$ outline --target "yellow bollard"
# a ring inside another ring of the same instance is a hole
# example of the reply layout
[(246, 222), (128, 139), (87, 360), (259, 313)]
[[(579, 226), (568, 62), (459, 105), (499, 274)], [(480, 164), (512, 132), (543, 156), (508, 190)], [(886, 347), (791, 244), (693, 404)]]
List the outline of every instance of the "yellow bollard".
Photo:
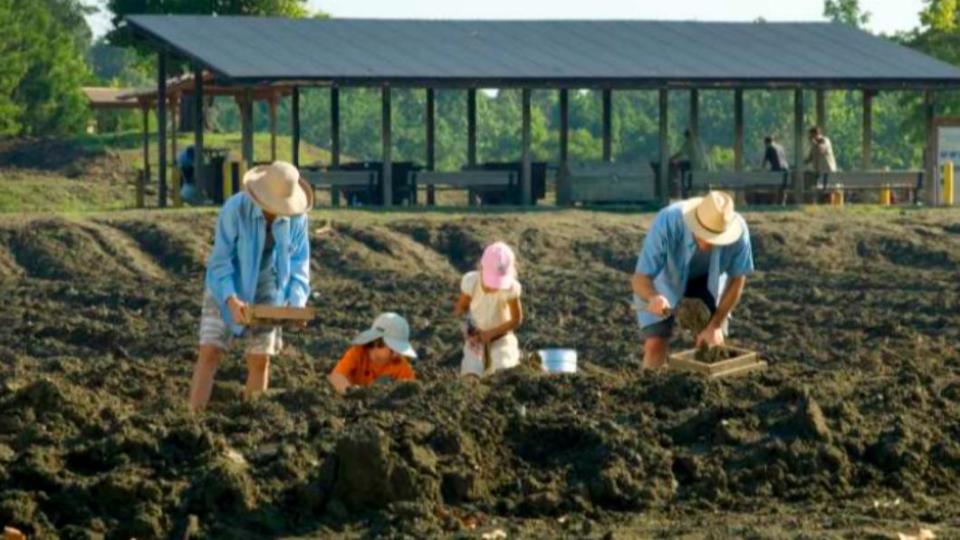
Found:
[(880, 197), (880, 204), (883, 206), (890, 206), (892, 203), (892, 191), (889, 186), (885, 186), (881, 188)]
[(174, 208), (178, 208), (182, 206), (182, 203), (180, 193), (182, 181), (182, 172), (179, 167), (173, 166), (171, 191), (172, 205)]
[(952, 161), (948, 161), (944, 163), (943, 180), (943, 204), (951, 207), (954, 203), (954, 165)]
[(232, 176), (233, 164), (229, 157), (223, 161), (222, 180), (222, 196), (224, 202), (233, 195), (233, 189)]
[(838, 207), (844, 207), (844, 195), (843, 186), (839, 184), (836, 184), (830, 194), (829, 198), (831, 206)]

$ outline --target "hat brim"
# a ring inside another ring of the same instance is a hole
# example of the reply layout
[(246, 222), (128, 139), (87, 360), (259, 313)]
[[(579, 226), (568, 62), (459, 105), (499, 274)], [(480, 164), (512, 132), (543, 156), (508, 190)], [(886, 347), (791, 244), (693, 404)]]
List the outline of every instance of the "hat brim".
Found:
[(733, 244), (739, 240), (743, 234), (743, 229), (741, 219), (734, 219), (730, 224), (726, 230), (721, 233), (716, 233), (708, 230), (700, 224), (696, 216), (696, 209), (703, 200), (703, 197), (695, 197), (684, 201), (681, 208), (685, 224), (695, 236), (713, 245), (722, 246)]
[(301, 178), (298, 182), (298, 186), (289, 197), (278, 198), (265, 191), (263, 182), (266, 172), (266, 166), (261, 165), (253, 168), (246, 172), (243, 178), (243, 188), (261, 209), (272, 214), (283, 217), (289, 217), (303, 214), (309, 211), (313, 206), (313, 189)]
[(372, 328), (359, 333), (352, 341), (352, 345), (367, 345), (379, 339), (383, 339), (384, 343), (393, 351), (398, 354), (407, 358), (416, 359), (418, 356), (415, 350), (409, 342), (387, 337), (381, 331)]

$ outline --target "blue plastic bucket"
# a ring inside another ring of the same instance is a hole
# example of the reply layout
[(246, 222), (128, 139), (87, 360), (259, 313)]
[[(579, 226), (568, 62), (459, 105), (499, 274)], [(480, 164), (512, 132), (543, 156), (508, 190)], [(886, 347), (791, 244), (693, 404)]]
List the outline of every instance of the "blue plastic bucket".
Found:
[(541, 360), (541, 366), (543, 370), (549, 373), (577, 373), (577, 352), (573, 349), (542, 349), (537, 352)]

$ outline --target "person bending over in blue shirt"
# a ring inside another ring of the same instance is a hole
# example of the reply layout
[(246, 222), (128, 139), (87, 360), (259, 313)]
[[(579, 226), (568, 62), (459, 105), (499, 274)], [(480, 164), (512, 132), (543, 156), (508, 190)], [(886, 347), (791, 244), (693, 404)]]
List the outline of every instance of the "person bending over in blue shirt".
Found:
[(704, 196), (677, 202), (663, 209), (657, 214), (645, 239), (631, 283), (644, 345), (644, 369), (664, 367), (676, 320), (670, 312), (684, 296), (702, 299), (712, 313), (709, 323), (696, 338), (697, 345), (719, 346), (724, 343), (728, 317), (740, 299), (748, 275), (754, 270), (748, 227), (742, 217), (734, 211), (734, 201), (727, 193), (713, 191)]
[(189, 404), (194, 411), (204, 408), (209, 400), (214, 376), (223, 354), (232, 338), (247, 335), (249, 341), (245, 354), (248, 371), (246, 385), (247, 396), (261, 393), (267, 389), (270, 357), (277, 355), (282, 347), (281, 329), (274, 327), (243, 327), (250, 319), (250, 306), (256, 304), (304, 307), (310, 294), (309, 269), (310, 262), (307, 213), (313, 204), (312, 191), (292, 164), (280, 161), (250, 169), (243, 177), (243, 190), (229, 198), (222, 207), (216, 227), (214, 246), (208, 260), (200, 325), (198, 360), (195, 366), (189, 396)]

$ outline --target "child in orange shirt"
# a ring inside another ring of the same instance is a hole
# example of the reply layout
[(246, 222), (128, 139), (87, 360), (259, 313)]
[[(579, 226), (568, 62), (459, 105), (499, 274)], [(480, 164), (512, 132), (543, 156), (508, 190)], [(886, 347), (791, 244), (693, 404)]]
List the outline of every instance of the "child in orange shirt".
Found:
[(396, 313), (384, 313), (377, 317), (371, 328), (357, 335), (352, 344), (327, 378), (337, 393), (344, 395), (350, 388), (367, 386), (382, 378), (402, 381), (415, 379), (415, 374), (408, 360), (417, 358), (417, 354), (409, 342), (409, 326), (406, 320)]

